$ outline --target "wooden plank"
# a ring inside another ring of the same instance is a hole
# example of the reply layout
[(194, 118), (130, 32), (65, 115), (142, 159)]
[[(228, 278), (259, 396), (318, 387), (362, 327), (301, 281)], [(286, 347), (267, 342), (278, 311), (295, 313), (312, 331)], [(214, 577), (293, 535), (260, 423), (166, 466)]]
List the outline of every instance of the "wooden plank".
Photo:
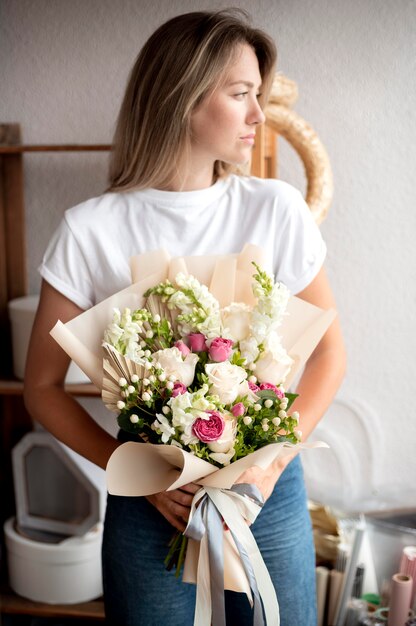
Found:
[(265, 130), (264, 125), (262, 125), (256, 129), (256, 138), (254, 147), (252, 152), (251, 165), (251, 175), (264, 178), (265, 174)]
[[(10, 239), (9, 219), (10, 211), (10, 191), (8, 178), (9, 174), (9, 156), (0, 155), (0, 343), (1, 347), (0, 354), (0, 375), (4, 377), (11, 376), (12, 370), (12, 354), (10, 324), (8, 314), (7, 303), (12, 297), (10, 287), (10, 282), (16, 285), (19, 292), (25, 288), (26, 278), (26, 267), (18, 268), (13, 260), (18, 258), (22, 238), (19, 232), (16, 233), (16, 249), (14, 245), (14, 241)], [(0, 142), (9, 142), (13, 145), (19, 144), (20, 138), (20, 128), (18, 124), (2, 124), (0, 128)], [(13, 180), (18, 183), (23, 184), (22, 178), (17, 175)], [(12, 231), (14, 230), (15, 222), (13, 219)], [(18, 273), (13, 277), (13, 269)], [(16, 166), (13, 166), (16, 174)]]
[(29, 615), (35, 617), (66, 618), (84, 619), (103, 622), (105, 618), (103, 601), (99, 599), (84, 603), (64, 605), (55, 605), (31, 601), (15, 594), (11, 591), (5, 591), (0, 594), (0, 609), (2, 615)]
[(27, 291), (26, 247), (24, 199), (23, 160), (21, 154), (11, 154), (3, 157), (3, 190), (7, 270), (7, 288), (9, 300), (26, 295)]
[(39, 144), (37, 145), (8, 145), (0, 145), (0, 154), (18, 154), (32, 152), (74, 152), (97, 151), (110, 151), (112, 147), (110, 144), (92, 144), (88, 145), (80, 144), (72, 144), (60, 145), (56, 144), (44, 145)]
[(7, 281), (7, 266), (6, 243), (5, 211), (3, 187), (4, 173), (3, 172), (4, 160), (0, 155), (0, 306), (1, 316), (7, 309), (8, 296)]
[(270, 128), (266, 124), (265, 129), (265, 178), (277, 178), (277, 134)]

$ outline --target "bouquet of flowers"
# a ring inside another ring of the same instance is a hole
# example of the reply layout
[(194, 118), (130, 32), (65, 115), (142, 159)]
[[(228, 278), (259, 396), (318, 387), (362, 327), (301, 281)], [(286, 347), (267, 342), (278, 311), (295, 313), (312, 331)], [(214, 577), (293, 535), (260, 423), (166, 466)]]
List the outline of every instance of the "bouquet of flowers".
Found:
[[(282, 283), (274, 283), (271, 277), (255, 263), (257, 272), (253, 276), (253, 292), (258, 301), (253, 308), (243, 303), (234, 303), (222, 309), (208, 289), (192, 276), (178, 275), (173, 283), (167, 280), (148, 290), (144, 307), (134, 311), (115, 309), (112, 321), (105, 331), (103, 347), (112, 361), (117, 360), (123, 371), (128, 373), (127, 360), (133, 363), (134, 373), (114, 380), (114, 368), (110, 365), (105, 376), (103, 398), (109, 408), (118, 412), (118, 423), (123, 430), (137, 435), (144, 442), (176, 446), (219, 467), (243, 457), (268, 444), (287, 441), (296, 444), (302, 435), (298, 427), (299, 413), (290, 414), (289, 409), (297, 394), (286, 393), (282, 385), (293, 362), (283, 347), (278, 333), (290, 294)], [(184, 541), (175, 536), (166, 563), (169, 569), (176, 563), (178, 576), (184, 559)]]
[(124, 361), (134, 361), (136, 372), (128, 380), (123, 376), (118, 379), (116, 389), (111, 372), (108, 377), (109, 385), (104, 384), (103, 398), (109, 408), (118, 412), (118, 423), (123, 430), (139, 435), (145, 442), (175, 445), (220, 467), (249, 454), (267, 444), (280, 441), (296, 443), (302, 436), (297, 428), (299, 416), (295, 411), (291, 416), (287, 411), (297, 395), (286, 393), (282, 385), (292, 363), (277, 334), (289, 297), (288, 289), (281, 283), (274, 284), (268, 275), (257, 266), (253, 279), (253, 290), (259, 300), (251, 310), (247, 305), (235, 303), (223, 309), (205, 286), (192, 276), (178, 275), (174, 285), (168, 280), (148, 290), (144, 308), (133, 311), (115, 309), (112, 321), (105, 331), (103, 347), (107, 354)]
[[(290, 295), (287, 289), (262, 270), (261, 250), (248, 244), (240, 254), (221, 257), (192, 257), (170, 260), (165, 251), (153, 251), (138, 257), (136, 273), (132, 259), (133, 284), (65, 324), (58, 321), (50, 334), (101, 390), (104, 403), (118, 414), (118, 425), (138, 439), (118, 446), (107, 464), (108, 491), (113, 494), (143, 496), (180, 487), (190, 482), (198, 482), (202, 489), (195, 495), (186, 534), (190, 537), (188, 545), (178, 535), (167, 558), (168, 565), (181, 564), (186, 550), (183, 581), (197, 583), (195, 625), (207, 626), (221, 614), (221, 601), (211, 596), (209, 580), (216, 579), (216, 587), (245, 592), (256, 608), (261, 599), (268, 625), (279, 625), (278, 604), (273, 585), (246, 520), (252, 523), (263, 505), (249, 485), (235, 485), (243, 472), (254, 464), (264, 469), (278, 457), (304, 447), (318, 447), (322, 443), (302, 444), (298, 412), (289, 410), (296, 395), (285, 392), (284, 384), (290, 384), (334, 318), (334, 311), (324, 311)], [(221, 563), (212, 571), (211, 550), (220, 556)], [(223, 519), (230, 532), (223, 533)]]

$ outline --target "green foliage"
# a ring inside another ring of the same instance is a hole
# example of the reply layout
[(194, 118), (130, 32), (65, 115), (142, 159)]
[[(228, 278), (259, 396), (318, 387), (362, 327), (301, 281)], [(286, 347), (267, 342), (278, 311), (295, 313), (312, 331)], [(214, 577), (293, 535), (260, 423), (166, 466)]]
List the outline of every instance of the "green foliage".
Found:
[(239, 350), (235, 350), (232, 355), (232, 357), (230, 361), (230, 363), (237, 366), (244, 367), (244, 366), (246, 359), (242, 357), (241, 358), (241, 354)]

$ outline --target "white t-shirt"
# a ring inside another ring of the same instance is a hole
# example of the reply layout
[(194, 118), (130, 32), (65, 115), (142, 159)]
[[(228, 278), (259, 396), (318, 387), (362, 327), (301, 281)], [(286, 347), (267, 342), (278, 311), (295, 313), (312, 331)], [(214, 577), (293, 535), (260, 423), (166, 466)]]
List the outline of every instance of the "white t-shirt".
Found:
[(108, 193), (80, 204), (66, 211), (63, 220), (51, 239), (39, 270), (44, 279), (81, 308), (86, 309), (131, 284), (129, 258), (146, 251), (165, 248), (172, 257), (181, 256), (228, 254), (240, 252), (246, 243), (256, 244), (266, 251), (268, 269), (295, 294), (309, 285), (323, 264), (327, 248), (300, 192), (280, 180), (231, 175), (208, 188), (195, 191), (173, 192), (150, 189), (117, 193)]

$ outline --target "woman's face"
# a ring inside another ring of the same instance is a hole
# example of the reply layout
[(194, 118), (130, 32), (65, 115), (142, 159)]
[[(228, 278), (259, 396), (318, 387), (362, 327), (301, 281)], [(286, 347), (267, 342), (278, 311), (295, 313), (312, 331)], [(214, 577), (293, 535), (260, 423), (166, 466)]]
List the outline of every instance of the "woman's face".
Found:
[(224, 77), (219, 86), (201, 102), (192, 114), (191, 121), (192, 134), (191, 139), (191, 161), (200, 168), (213, 167), (215, 161), (219, 160), (232, 164), (243, 164), (249, 160), (254, 141), (257, 125), (265, 121), (265, 117), (258, 103), (258, 96), (262, 81), (257, 58), (253, 49), (248, 45), (242, 43), (237, 53), (235, 62), (227, 69)]

